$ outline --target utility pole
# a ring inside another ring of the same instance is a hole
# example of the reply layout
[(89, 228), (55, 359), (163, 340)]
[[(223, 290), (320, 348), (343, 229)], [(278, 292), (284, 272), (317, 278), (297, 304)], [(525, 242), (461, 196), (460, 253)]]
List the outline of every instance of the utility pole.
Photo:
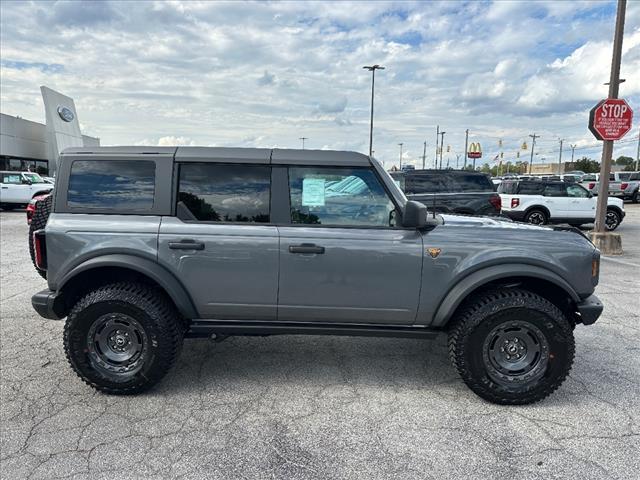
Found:
[(560, 147), (558, 163), (558, 175), (561, 175), (562, 173), (561, 166), (562, 168), (562, 163), (563, 143), (563, 139), (560, 139), (559, 141), (560, 143)]
[(438, 151), (439, 131), (439, 126), (438, 124), (436, 133), (435, 152), (434, 165), (434, 169), (437, 169), (438, 161)]
[(426, 157), (426, 149), (427, 143), (425, 140), (424, 145), (423, 154), (422, 163), (422, 167), (423, 171), (425, 169)]
[(465, 139), (464, 158), (464, 168), (466, 171), (468, 146), (469, 129), (466, 129), (465, 134)]
[(305, 140), (309, 139), (307, 138), (309, 137), (299, 137), (299, 138), (302, 142), (302, 150), (306, 149), (305, 148)]
[(440, 160), (439, 169), (442, 169), (443, 155), (443, 146), (444, 136), (446, 133), (447, 132), (444, 131), (440, 132), (441, 137), (440, 152)]
[(637, 171), (639, 170), (640, 158), (640, 130), (639, 128), (638, 143), (636, 159), (636, 165), (635, 170)]
[(533, 173), (532, 172), (532, 167), (534, 152), (534, 150), (536, 138), (537, 138), (541, 137), (539, 136), (534, 133), (533, 135), (529, 135), (533, 140), (532, 139), (531, 153), (531, 157), (529, 167), (529, 174)]
[(572, 150), (571, 162), (573, 163), (574, 161), (574, 152), (577, 145), (576, 144), (572, 144), (570, 145)]
[(400, 145), (400, 149), (399, 166), (400, 170), (402, 170), (402, 153), (403, 143), (398, 143), (399, 147)]
[(374, 98), (375, 76), (375, 70), (379, 69), (384, 71), (385, 67), (376, 64), (371, 66), (365, 66), (362, 68), (371, 71), (372, 75), (371, 94), (371, 100), (370, 123), (370, 131), (369, 152), (369, 156), (372, 156), (373, 150), (372, 146), (373, 132), (374, 105)]
[[(606, 139), (603, 143), (603, 148), (601, 162), (599, 188), (597, 203), (596, 216), (594, 230), (597, 233), (604, 233), (606, 217), (609, 183), (609, 173), (611, 168), (611, 164), (614, 142)], [(626, 0), (618, 0), (616, 21), (613, 47), (608, 96), (609, 99), (618, 99), (620, 79), (620, 70), (624, 29), (626, 6)]]

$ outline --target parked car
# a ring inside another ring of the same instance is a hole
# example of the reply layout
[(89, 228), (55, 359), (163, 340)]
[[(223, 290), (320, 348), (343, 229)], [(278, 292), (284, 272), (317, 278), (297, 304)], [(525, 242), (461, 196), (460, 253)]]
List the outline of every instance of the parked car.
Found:
[(356, 152), (198, 147), (95, 147), (66, 150), (61, 154), (53, 207), (45, 228), (33, 233), (36, 265), (47, 273), (48, 288), (31, 297), (35, 310), (46, 319), (66, 318), (63, 340), (68, 363), (85, 383), (108, 394), (132, 394), (152, 387), (169, 371), (179, 354), (184, 337), (223, 337), (232, 335), (321, 334), (431, 338), (444, 331), (449, 334), (448, 349), (455, 368), (467, 385), (480, 397), (499, 404), (524, 404), (541, 400), (556, 390), (568, 375), (574, 356), (574, 326), (594, 324), (604, 308), (593, 292), (598, 282), (600, 253), (584, 235), (571, 231), (520, 225), (498, 219), (429, 214), (425, 205), (407, 199), (378, 161)]
[[(609, 178), (609, 186), (608, 188), (609, 196), (614, 196), (622, 199), (623, 200), (630, 200), (634, 203), (638, 203), (640, 199), (640, 172), (626, 172), (611, 172)], [(598, 180), (588, 182), (587, 187), (594, 195), (598, 195), (599, 185), (599, 175), (597, 176)]]
[(482, 173), (453, 170), (416, 170), (409, 172), (395, 172), (391, 174), (405, 193), (408, 199), (420, 202), (439, 213), (449, 213), (467, 215), (499, 215), (501, 210), (500, 197), (496, 192), (490, 177)]
[[(542, 225), (550, 223), (567, 223), (574, 226), (578, 226), (595, 221), (597, 199), (586, 189), (579, 184), (554, 181), (549, 182), (539, 181), (514, 181), (502, 183), (498, 190), (502, 199), (502, 212), (511, 219), (538, 225)], [(624, 219), (625, 213), (623, 203), (620, 199), (609, 197), (606, 218), (606, 228), (611, 231), (616, 229)]]
[(7, 210), (19, 207), (27, 206), (31, 200), (35, 197), (49, 192), (53, 189), (53, 185), (45, 182), (37, 173), (27, 172), (3, 171), (0, 174), (0, 208)]

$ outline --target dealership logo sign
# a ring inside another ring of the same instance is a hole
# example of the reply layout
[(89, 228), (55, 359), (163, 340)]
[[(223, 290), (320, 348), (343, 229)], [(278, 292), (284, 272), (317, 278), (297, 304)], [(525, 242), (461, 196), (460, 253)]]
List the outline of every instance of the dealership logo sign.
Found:
[(479, 142), (474, 142), (469, 145), (469, 148), (467, 154), (468, 158), (476, 159), (482, 157), (482, 151), (481, 146)]
[(69, 108), (65, 106), (58, 106), (57, 111), (58, 114), (62, 120), (66, 122), (70, 122), (74, 120), (75, 116), (72, 110)]

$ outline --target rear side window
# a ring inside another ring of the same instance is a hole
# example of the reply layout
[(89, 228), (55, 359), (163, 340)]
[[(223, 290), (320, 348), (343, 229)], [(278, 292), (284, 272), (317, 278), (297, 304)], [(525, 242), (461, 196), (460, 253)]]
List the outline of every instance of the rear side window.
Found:
[(540, 182), (520, 182), (518, 189), (518, 194), (527, 195), (527, 194), (532, 195), (541, 195), (544, 190), (544, 184)]
[(455, 191), (465, 191), (488, 192), (493, 192), (494, 188), (492, 183), (488, 177), (484, 175), (464, 174), (456, 174), (451, 176), (451, 180), (454, 185)]
[(2, 183), (11, 184), (22, 184), (22, 178), (20, 174), (3, 174), (2, 179)]
[(547, 184), (544, 188), (543, 195), (547, 197), (562, 197), (566, 196), (566, 185), (559, 183), (553, 183), (551, 184)]
[(247, 165), (199, 163), (182, 164), (180, 168), (178, 201), (182, 201), (198, 220), (211, 222), (268, 223), (270, 219), (270, 195), (271, 167), (259, 165)]
[(405, 193), (410, 195), (415, 194), (442, 193), (450, 192), (452, 188), (448, 179), (445, 175), (436, 174), (434, 175), (407, 175), (405, 178)]
[(72, 163), (67, 198), (68, 207), (75, 207), (109, 209), (124, 211), (149, 210), (153, 207), (155, 184), (155, 162), (143, 160), (77, 160)]

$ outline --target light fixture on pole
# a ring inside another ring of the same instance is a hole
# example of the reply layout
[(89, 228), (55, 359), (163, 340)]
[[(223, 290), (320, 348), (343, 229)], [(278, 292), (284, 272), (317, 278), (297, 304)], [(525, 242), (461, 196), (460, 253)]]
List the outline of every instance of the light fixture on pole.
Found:
[(373, 130), (374, 106), (375, 73), (376, 70), (383, 70), (386, 68), (375, 63), (376, 65), (366, 66), (362, 67), (372, 73), (371, 94), (370, 124), (369, 154), (371, 157), (373, 150), (372, 146)]

